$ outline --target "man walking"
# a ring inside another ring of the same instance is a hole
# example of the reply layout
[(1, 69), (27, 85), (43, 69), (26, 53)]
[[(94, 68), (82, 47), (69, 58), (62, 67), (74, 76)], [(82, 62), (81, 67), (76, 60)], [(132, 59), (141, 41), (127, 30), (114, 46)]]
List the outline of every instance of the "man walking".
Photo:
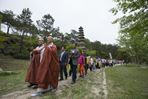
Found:
[(73, 85), (76, 81), (77, 75), (77, 67), (78, 63), (79, 53), (78, 49), (76, 47), (75, 45), (75, 47), (72, 51), (72, 57), (71, 55), (72, 61), (72, 83)]
[(68, 73), (67, 72), (67, 68), (66, 68), (68, 61), (68, 53), (66, 52), (64, 47), (62, 47), (61, 51), (62, 51), (60, 55), (60, 80), (63, 80), (63, 72), (65, 76), (65, 79), (67, 79)]

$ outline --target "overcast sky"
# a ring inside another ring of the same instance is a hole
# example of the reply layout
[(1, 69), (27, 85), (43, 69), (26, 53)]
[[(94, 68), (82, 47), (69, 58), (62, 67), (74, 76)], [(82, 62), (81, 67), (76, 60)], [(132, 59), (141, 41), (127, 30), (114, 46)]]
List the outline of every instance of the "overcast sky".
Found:
[(84, 36), (92, 41), (96, 41), (97, 40), (101, 42), (102, 43), (111, 44), (115, 44), (118, 42), (116, 41), (118, 34), (119, 27), (116, 23), (115, 25), (111, 23), (116, 17), (110, 12), (108, 11), (113, 7), (115, 7), (115, 2), (114, 4), (113, 0), (0, 0), (0, 11), (6, 10), (11, 10), (16, 14), (20, 14), (23, 8), (28, 8), (31, 10), (32, 14), (32, 20), (35, 21), (41, 19), (43, 15), (50, 13), (53, 17), (55, 20), (54, 27), (60, 27), (60, 32), (70, 32), (72, 28), (78, 31), (78, 29), (81, 25), (84, 29)]

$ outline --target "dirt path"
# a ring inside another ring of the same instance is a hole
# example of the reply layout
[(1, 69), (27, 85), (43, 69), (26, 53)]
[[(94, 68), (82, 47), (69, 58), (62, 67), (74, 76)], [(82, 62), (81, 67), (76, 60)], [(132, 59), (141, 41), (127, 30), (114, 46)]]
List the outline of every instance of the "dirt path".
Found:
[(95, 74), (96, 80), (95, 78), (94, 83), (98, 84), (97, 85), (93, 84), (92, 87), (92, 93), (94, 93), (95, 97), (95, 99), (107, 99), (107, 86), (106, 82), (105, 69), (104, 68), (102, 69), (98, 72), (97, 70), (96, 72), (96, 76)]
[[(31, 97), (31, 94), (36, 92), (37, 91), (29, 88), (27, 88), (25, 89), (20, 91), (16, 91), (2, 96), (0, 99), (29, 99), (27, 98), (36, 99), (40, 99), (40, 97)], [(62, 89), (66, 86), (67, 86), (71, 83), (71, 79), (69, 76), (67, 80), (64, 80), (59, 82), (58, 90), (56, 92), (57, 94), (61, 92), (61, 88)]]
[[(94, 72), (96, 76), (95, 77), (94, 83), (91, 88), (92, 92), (96, 97), (96, 99), (107, 99), (107, 92), (106, 83), (105, 70), (103, 69), (99, 70), (97, 70)], [(37, 91), (32, 89), (27, 88), (20, 91), (16, 91), (2, 96), (1, 99), (40, 99), (40, 97), (31, 97), (31, 94)], [(70, 87), (71, 80), (71, 76), (70, 78), (69, 76), (67, 80), (64, 80), (59, 82), (58, 91), (57, 89), (56, 94), (58, 94), (62, 93), (62, 89), (67, 88), (65, 87)]]
[(102, 86), (104, 90), (103, 89), (104, 95), (104, 99), (107, 99), (107, 93), (108, 95), (107, 87), (106, 78), (105, 69), (103, 69), (103, 86)]

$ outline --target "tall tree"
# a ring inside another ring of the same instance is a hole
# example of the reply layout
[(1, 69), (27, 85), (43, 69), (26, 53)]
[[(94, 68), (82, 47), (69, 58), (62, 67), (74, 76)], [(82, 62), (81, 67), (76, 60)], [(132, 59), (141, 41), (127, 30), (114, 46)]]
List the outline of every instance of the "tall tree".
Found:
[(79, 41), (78, 34), (79, 34), (76, 30), (72, 29), (71, 32), (71, 41), (72, 43), (77, 45)]
[(0, 15), (0, 30), (1, 32), (1, 27), (2, 19), (2, 15)]
[(54, 21), (55, 21), (51, 15), (49, 14), (47, 14), (43, 16), (41, 20), (38, 20), (36, 21), (38, 26), (40, 30), (44, 31), (43, 36), (46, 36), (50, 34), (51, 31), (52, 33), (53, 27)]
[(127, 63), (131, 61), (131, 60), (128, 49), (126, 48), (122, 48), (124, 47), (120, 48), (116, 51), (117, 54), (116, 59), (122, 60), (126, 61), (124, 62)]
[(32, 14), (30, 10), (28, 9), (30, 8), (25, 8), (21, 11), (23, 12), (19, 15), (17, 17), (18, 24), (17, 29), (22, 32), (21, 36), (20, 47), (20, 53), (22, 50), (23, 46), (24, 34), (29, 32), (30, 27), (32, 24), (31, 16)]
[(119, 44), (124, 47), (128, 48), (130, 52), (130, 55), (135, 57), (131, 57), (136, 59), (135, 60), (136, 63), (141, 63), (145, 61), (148, 57), (148, 55), (145, 53), (148, 53), (148, 34), (148, 1), (146, 0), (114, 0), (115, 3), (116, 1), (117, 7), (111, 9), (112, 13), (115, 15), (120, 12), (123, 12), (124, 15), (120, 18), (116, 19), (113, 23), (119, 23), (121, 28), (119, 34)]
[(7, 34), (9, 34), (10, 27), (13, 25), (15, 13), (14, 15), (13, 11), (9, 10), (4, 10), (6, 11), (0, 12), (1, 17), (2, 15), (2, 21), (1, 19), (2, 23), (5, 23), (3, 24), (7, 25)]
[(29, 29), (29, 32), (32, 37), (36, 37), (39, 33), (39, 31), (35, 25), (33, 24), (32, 24)]

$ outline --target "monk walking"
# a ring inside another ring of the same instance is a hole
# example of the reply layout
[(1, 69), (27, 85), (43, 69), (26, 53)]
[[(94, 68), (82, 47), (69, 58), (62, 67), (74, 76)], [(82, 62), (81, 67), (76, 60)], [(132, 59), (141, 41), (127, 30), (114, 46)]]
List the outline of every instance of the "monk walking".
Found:
[(38, 88), (36, 93), (34, 94), (32, 94), (32, 96), (36, 96), (40, 95), (44, 92), (48, 91), (49, 89), (49, 88), (53, 90), (51, 91), (56, 91), (56, 90), (58, 86), (59, 69), (59, 62), (57, 54), (57, 50), (56, 46), (53, 42), (53, 40), (51, 36), (48, 36), (47, 39), (47, 45), (44, 50), (43, 57), (40, 64), (38, 71), (37, 78)]
[(39, 37), (38, 40), (38, 46), (31, 52), (32, 56), (30, 65), (27, 71), (27, 73), (25, 81), (28, 82), (29, 82), (30, 86), (29, 84), (28, 87), (37, 88), (37, 84), (36, 79), (38, 68), (40, 64), (40, 61), (42, 57), (40, 56), (42, 52), (43, 54), (44, 43), (43, 45), (44, 41), (43, 38)]

